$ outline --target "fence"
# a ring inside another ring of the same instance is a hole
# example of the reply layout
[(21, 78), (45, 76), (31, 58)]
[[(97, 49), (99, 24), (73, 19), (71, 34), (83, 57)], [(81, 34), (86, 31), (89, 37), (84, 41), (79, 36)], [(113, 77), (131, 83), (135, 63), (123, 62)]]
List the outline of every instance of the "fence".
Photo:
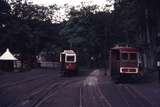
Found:
[(60, 67), (60, 63), (58, 62), (50, 62), (46, 61), (44, 62), (40, 62), (40, 67), (41, 67), (44, 68), (42, 67), (47, 68), (59, 68)]
[[(60, 63), (58, 62), (51, 62), (47, 61), (43, 61), (39, 63), (39, 67), (46, 68), (59, 68), (60, 67)], [(21, 68), (22, 64), (22, 62), (20, 61), (14, 61), (14, 68)]]

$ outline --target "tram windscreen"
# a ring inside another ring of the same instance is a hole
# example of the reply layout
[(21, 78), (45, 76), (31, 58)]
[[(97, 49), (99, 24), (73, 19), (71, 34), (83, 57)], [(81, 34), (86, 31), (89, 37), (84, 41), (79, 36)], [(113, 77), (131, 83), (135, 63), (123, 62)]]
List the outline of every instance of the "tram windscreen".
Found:
[(67, 61), (74, 61), (74, 56), (67, 56)]
[(128, 60), (129, 58), (128, 53), (122, 53), (121, 56), (122, 60)]
[(135, 53), (130, 53), (130, 60), (137, 60), (137, 54)]

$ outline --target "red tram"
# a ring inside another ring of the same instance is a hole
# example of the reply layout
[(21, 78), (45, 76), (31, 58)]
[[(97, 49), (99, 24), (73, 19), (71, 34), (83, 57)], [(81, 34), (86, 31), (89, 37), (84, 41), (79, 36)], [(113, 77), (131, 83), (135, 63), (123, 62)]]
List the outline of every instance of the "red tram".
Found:
[(109, 59), (109, 64), (110, 74), (113, 80), (121, 79), (120, 78), (120, 77), (129, 76), (133, 76), (138, 77), (136, 76), (141, 76), (143, 75), (142, 58), (138, 49), (137, 48), (129, 47), (121, 47), (117, 46), (115, 47), (110, 50)]
[(77, 68), (77, 62), (76, 53), (72, 50), (64, 50), (64, 51), (60, 53), (60, 58), (61, 66), (61, 70), (63, 74), (76, 74), (78, 69), (77, 70), (78, 66)]

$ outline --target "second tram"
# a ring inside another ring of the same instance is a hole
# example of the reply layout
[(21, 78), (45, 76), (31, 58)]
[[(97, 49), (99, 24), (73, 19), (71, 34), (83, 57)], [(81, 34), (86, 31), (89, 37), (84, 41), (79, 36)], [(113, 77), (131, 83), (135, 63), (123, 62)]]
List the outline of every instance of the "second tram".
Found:
[(109, 57), (109, 66), (110, 72), (112, 79), (116, 80), (120, 78), (120, 77), (127, 76), (135, 76), (133, 77), (142, 76), (143, 74), (142, 58), (141, 55), (138, 49), (137, 48), (129, 47), (121, 47), (117, 46), (115, 47), (110, 50)]

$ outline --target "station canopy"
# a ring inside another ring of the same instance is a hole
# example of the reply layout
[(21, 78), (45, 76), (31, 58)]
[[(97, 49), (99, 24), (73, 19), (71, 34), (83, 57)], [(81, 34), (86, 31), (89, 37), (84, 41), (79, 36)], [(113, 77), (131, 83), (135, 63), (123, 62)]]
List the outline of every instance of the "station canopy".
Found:
[(14, 56), (11, 52), (10, 52), (8, 48), (7, 48), (5, 52), (0, 56), (0, 60), (14, 60), (12, 61), (17, 60), (19, 60), (15, 57)]

